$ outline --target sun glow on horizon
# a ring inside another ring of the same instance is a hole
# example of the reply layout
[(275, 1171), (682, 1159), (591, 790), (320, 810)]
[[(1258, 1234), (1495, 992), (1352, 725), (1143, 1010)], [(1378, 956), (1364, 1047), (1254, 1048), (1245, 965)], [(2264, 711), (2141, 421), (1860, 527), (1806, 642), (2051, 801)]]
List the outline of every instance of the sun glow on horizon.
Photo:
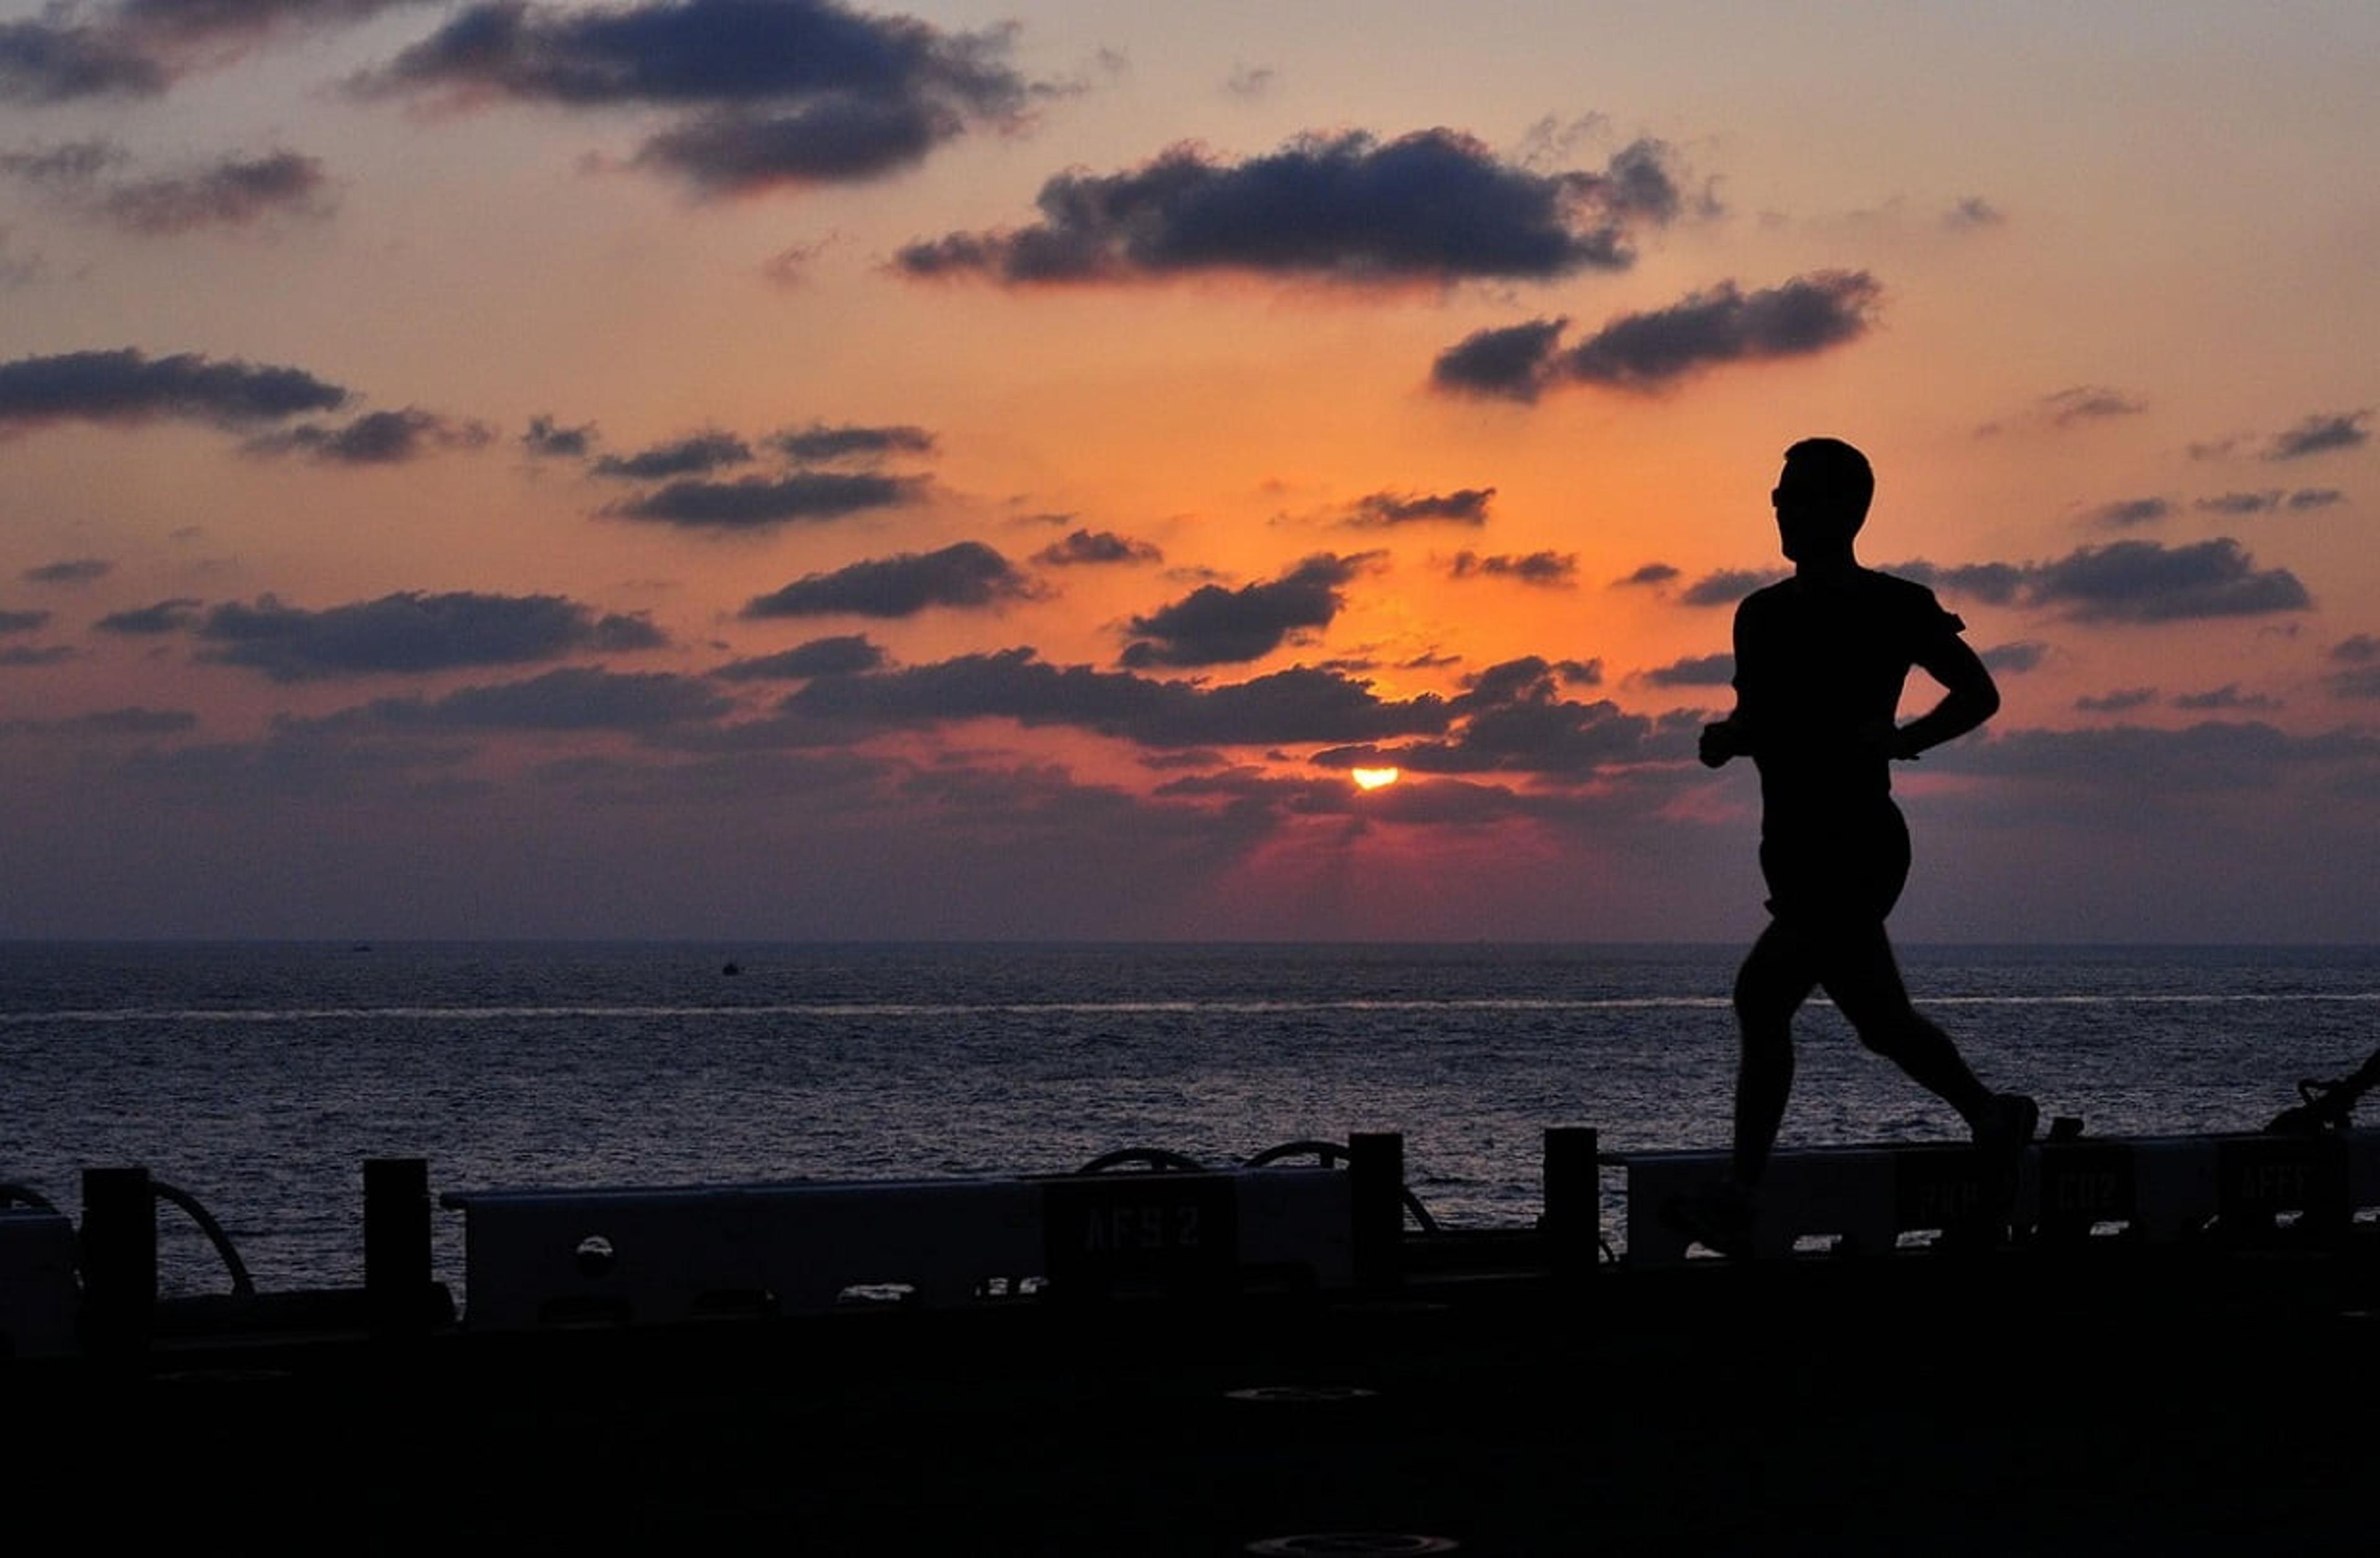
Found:
[(1375, 791), (1393, 784), (1401, 778), (1401, 770), (1394, 767), (1379, 768), (1354, 768), (1351, 770), (1351, 776), (1357, 786), (1366, 792)]

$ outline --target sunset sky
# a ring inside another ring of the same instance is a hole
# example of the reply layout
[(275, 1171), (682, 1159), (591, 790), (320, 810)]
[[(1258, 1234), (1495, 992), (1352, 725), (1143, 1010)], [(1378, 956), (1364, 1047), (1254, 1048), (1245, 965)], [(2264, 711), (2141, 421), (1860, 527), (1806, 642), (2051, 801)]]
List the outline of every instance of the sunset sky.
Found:
[(1780, 568), (1767, 496), (1788, 443), (1826, 432), (1864, 447), (1880, 474), (1862, 560), (1932, 584), (1998, 676), (2006, 705), (1987, 730), (1895, 771), (1919, 862), (1894, 928), (1907, 941), (2380, 941), (2380, 6), (2352, 3), (2008, 5), (966, 3), (852, 9), (814, 0), (671, 0), (601, 6), (360, 0), (0, 0), (0, 936), (1742, 940), (1760, 926), (1755, 775), (1693, 761), (1696, 729), (1729, 706), (1730, 608)]

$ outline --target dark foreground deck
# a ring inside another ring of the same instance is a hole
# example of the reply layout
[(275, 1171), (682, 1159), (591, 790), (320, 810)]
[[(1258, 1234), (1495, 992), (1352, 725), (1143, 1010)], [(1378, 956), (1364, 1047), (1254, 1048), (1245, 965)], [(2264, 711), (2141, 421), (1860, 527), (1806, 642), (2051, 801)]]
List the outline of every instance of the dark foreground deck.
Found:
[(1818, 1552), (2019, 1554), (2338, 1553), (2380, 1551), (2374, 1255), (2363, 1247), (2308, 1253), (2191, 1250), (1819, 1259), (1599, 1272), (1568, 1283), (1474, 1268), (1409, 1275), (1396, 1290), (956, 1312), (863, 1311), (662, 1328), (369, 1340), (355, 1333), (169, 1342), (125, 1362), (25, 1361), (0, 1369), (20, 1536), (55, 1514), (77, 1548), (222, 1543), (250, 1552), (1228, 1554), (1286, 1537), (1285, 1552), (1455, 1551), (1466, 1554)]

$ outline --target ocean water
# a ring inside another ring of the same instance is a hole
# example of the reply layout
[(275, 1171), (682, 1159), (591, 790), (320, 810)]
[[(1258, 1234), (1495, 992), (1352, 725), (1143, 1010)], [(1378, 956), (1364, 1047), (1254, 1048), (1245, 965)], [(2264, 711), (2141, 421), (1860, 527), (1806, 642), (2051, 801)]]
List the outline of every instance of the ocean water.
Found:
[[(78, 1216), (83, 1168), (140, 1163), (211, 1209), (264, 1289), (358, 1284), (361, 1272), (360, 1162), (376, 1155), (428, 1158), (433, 1190), (1035, 1173), (1069, 1170), (1118, 1148), (1162, 1148), (1220, 1167), (1285, 1141), (1402, 1131), (1411, 1187), (1443, 1225), (1525, 1226), (1538, 1212), (1543, 1129), (1592, 1125), (1609, 1151), (1724, 1145), (1735, 1050), (1727, 994), (1741, 948), (1717, 946), (349, 944), (0, 945), (0, 1175)], [(2297, 1077), (2338, 1076), (2380, 1044), (2380, 948), (1904, 948), (1909, 986), (1991, 1084), (2025, 1089), (2099, 1135), (2252, 1129), (2294, 1101)], [(1786, 1144), (1955, 1138), (1956, 1117), (1859, 1045), (1822, 999), (1804, 1014)], [(161, 1268), (168, 1292), (221, 1289), (222, 1266), (192, 1226), (170, 1208), (161, 1213)], [(435, 1258), (442, 1278), (461, 1282), (460, 1214), (438, 1212)]]

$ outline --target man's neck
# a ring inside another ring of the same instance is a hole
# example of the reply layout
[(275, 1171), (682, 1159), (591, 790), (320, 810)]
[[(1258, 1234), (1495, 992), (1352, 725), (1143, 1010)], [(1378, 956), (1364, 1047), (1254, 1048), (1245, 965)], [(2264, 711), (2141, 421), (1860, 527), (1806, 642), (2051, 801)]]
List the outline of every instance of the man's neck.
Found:
[(1861, 570), (1852, 549), (1845, 549), (1794, 559), (1795, 578), (1803, 583), (1824, 588), (1846, 583)]

